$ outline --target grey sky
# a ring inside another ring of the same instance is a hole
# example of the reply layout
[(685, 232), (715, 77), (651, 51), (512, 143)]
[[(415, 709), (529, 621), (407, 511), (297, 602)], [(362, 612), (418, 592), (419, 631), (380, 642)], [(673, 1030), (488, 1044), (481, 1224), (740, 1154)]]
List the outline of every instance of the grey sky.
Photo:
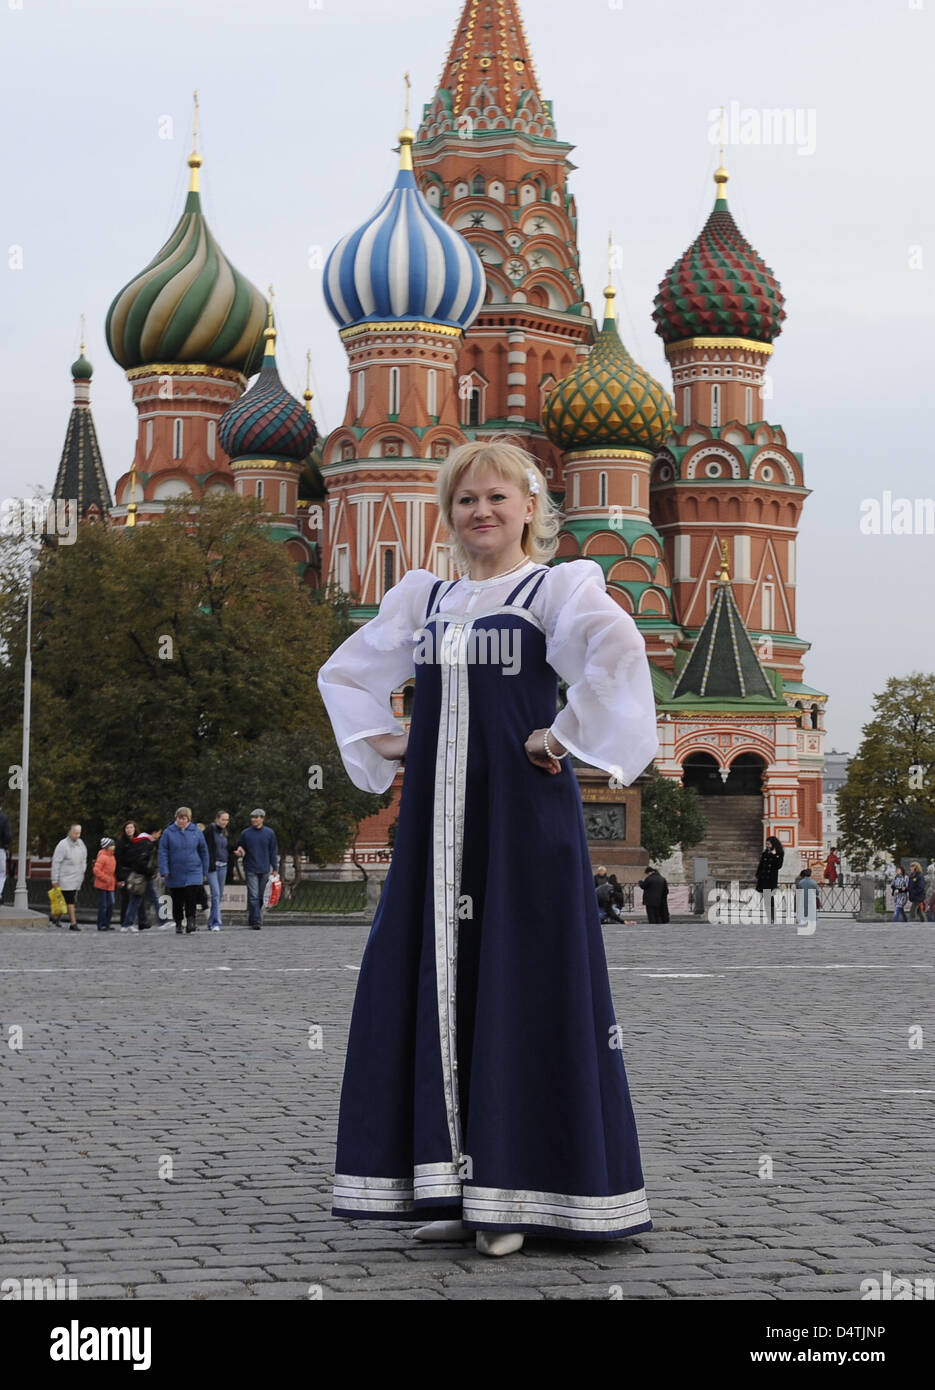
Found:
[[(830, 694), (828, 747), (853, 749), (885, 677), (934, 665), (926, 642), (935, 536), (866, 536), (859, 530), (860, 504), (866, 498), (935, 496), (925, 403), (931, 390), (935, 210), (928, 168), (935, 61), (935, 0), (790, 0), (751, 4), (749, 0), (525, 0), (522, 8), (543, 94), (553, 102), (559, 137), (573, 143), (583, 277), (592, 304), (602, 305), (608, 229), (624, 249), (618, 303), (621, 333), (634, 355), (670, 388), (671, 379), (650, 314), (661, 275), (695, 236), (711, 206), (717, 150), (708, 140), (710, 109), (735, 102), (742, 111), (793, 108), (816, 146), (728, 144), (729, 201), (738, 223), (779, 277), (789, 316), (771, 362), (774, 396), (766, 411), (804, 458), (810, 497), (800, 530), (798, 632), (813, 644), (805, 679)], [(0, 297), (1, 498), (54, 481), (71, 403), (70, 363), (77, 354), (79, 315), (86, 312), (94, 414), (110, 484), (130, 465), (137, 420), (126, 379), (105, 348), (103, 319), (114, 294), (156, 253), (180, 215), (187, 183), (192, 89), (200, 90), (203, 206), (224, 252), (258, 287), (276, 284), (280, 370), (290, 390), (302, 392), (306, 347), (313, 351), (316, 420), (324, 431), (340, 422), (346, 399), (346, 357), (321, 295), (321, 272), (309, 269), (309, 247), (330, 248), (373, 210), (396, 176), (392, 148), (402, 122), (403, 72), (412, 72), (415, 119), (435, 90), (461, 0), (256, 0), (89, 0), (85, 3), (7, 0), (0, 9), (3, 291)], [(9, 247), (22, 247), (22, 269), (9, 269)], [(164, 116), (174, 121), (174, 139), (159, 138)]]

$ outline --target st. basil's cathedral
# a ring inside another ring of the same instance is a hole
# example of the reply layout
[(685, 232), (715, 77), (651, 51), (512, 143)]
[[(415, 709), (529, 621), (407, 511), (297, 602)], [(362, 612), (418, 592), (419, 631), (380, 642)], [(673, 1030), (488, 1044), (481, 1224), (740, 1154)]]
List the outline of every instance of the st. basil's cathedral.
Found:
[[(766, 834), (786, 846), (786, 871), (823, 856), (822, 787), (825, 695), (802, 682), (807, 642), (796, 634), (796, 536), (805, 497), (802, 456), (789, 450), (782, 427), (762, 419), (764, 377), (786, 314), (780, 285), (728, 210), (726, 169), (717, 168), (714, 206), (700, 233), (662, 279), (652, 313), (673, 375), (672, 395), (633, 359), (619, 335), (610, 284), (600, 327), (583, 295), (569, 144), (558, 139), (551, 103), (542, 97), (517, 0), (465, 0), (439, 85), (416, 130), (399, 133), (399, 174), (375, 211), (339, 242), (325, 264), (322, 290), (348, 356), (349, 390), (343, 421), (324, 439), (314, 424), (309, 386), (299, 402), (279, 379), (272, 305), (226, 257), (204, 219), (198, 185), (201, 156), (193, 149), (186, 206), (170, 239), (114, 299), (105, 322), (108, 348), (127, 376), (139, 419), (135, 453), (111, 500), (90, 412), (91, 367), (82, 353), (73, 367), (75, 400), (53, 496), (78, 503), (79, 516), (121, 526), (146, 524), (174, 498), (231, 490), (259, 500), (308, 585), (334, 584), (355, 597), (354, 619), (365, 622), (406, 569), (423, 567), (443, 577), (456, 573), (433, 493), (439, 461), (465, 440), (507, 436), (535, 456), (564, 515), (555, 563), (586, 557), (601, 565), (610, 594), (636, 621), (647, 642), (659, 718), (658, 772), (699, 789), (709, 831), (693, 854), (708, 857), (712, 877), (750, 879)], [(628, 880), (640, 875), (639, 786), (615, 789), (602, 772), (578, 767), (593, 855)], [(393, 807), (362, 825), (355, 857), (385, 862)], [(408, 687), (394, 696), (396, 712), (405, 721), (412, 697)], [(683, 869), (678, 856), (665, 869), (676, 880)]]

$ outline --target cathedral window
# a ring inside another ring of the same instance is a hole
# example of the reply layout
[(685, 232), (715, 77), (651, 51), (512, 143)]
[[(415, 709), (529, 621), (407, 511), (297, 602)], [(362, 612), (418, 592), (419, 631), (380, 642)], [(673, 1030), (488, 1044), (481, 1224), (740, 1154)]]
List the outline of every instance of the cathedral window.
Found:
[(207, 421), (207, 454), (209, 459), (215, 460), (216, 456), (216, 433), (217, 427), (215, 419)]
[(640, 505), (640, 496), (639, 475), (635, 473), (631, 475), (631, 507), (636, 510)]
[(608, 505), (607, 496), (608, 489), (607, 484), (607, 473), (602, 471), (599, 475), (599, 506), (603, 508)]
[(682, 389), (682, 425), (688, 425), (691, 423), (691, 387), (687, 386)]
[(280, 481), (279, 513), (286, 516), (288, 508), (288, 484), (284, 481)]
[(181, 460), (183, 456), (184, 432), (184, 423), (182, 419), (175, 419), (173, 429), (173, 458), (177, 460)]
[(363, 413), (365, 402), (365, 374), (363, 370), (357, 371), (357, 413), (358, 417)]
[(765, 630), (772, 630), (775, 625), (775, 615), (774, 588), (773, 584), (763, 583), (761, 597), (761, 627)]
[(469, 426), (478, 426), (481, 422), (481, 393), (479, 388), (473, 387), (470, 391), (468, 399), (468, 418), (467, 422)]
[(153, 421), (149, 419), (146, 423), (145, 452), (147, 457), (151, 454), (153, 445)]
[(484, 195), (486, 191), (486, 185), (485, 180), (482, 175), (477, 174), (472, 181), (471, 190), (474, 195)]
[(389, 376), (389, 415), (398, 415), (400, 406), (400, 368), (391, 366)]
[(437, 371), (434, 369), (430, 369), (427, 374), (427, 409), (430, 416), (438, 416), (437, 391)]
[(256, 496), (258, 500), (262, 500), (264, 497), (264, 481), (261, 479), (256, 482)]
[(745, 388), (745, 423), (752, 423), (753, 419), (753, 388), (749, 386)]
[(572, 497), (572, 504), (574, 508), (580, 507), (580, 474), (576, 473), (573, 478)]
[(393, 548), (387, 547), (383, 549), (382, 564), (383, 594), (385, 594), (395, 583), (395, 554)]
[(711, 426), (719, 426), (721, 422), (721, 403), (720, 386), (715, 384), (711, 388)]

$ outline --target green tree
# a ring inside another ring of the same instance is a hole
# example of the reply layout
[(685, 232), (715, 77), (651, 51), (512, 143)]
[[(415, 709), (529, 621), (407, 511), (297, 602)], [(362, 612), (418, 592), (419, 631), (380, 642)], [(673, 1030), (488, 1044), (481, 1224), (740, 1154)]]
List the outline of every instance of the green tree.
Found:
[[(303, 587), (285, 547), (268, 535), (268, 519), (255, 502), (228, 495), (206, 499), (193, 518), (182, 503), (151, 523), (132, 529), (82, 525), (75, 544), (46, 549), (35, 583), (30, 813), (32, 847), (48, 850), (74, 818), (82, 821), (90, 845), (99, 833), (115, 833), (129, 815), (166, 825), (178, 803), (192, 805), (200, 819), (213, 817), (215, 796), (205, 806), (201, 788), (212, 783), (218, 764), (240, 765), (248, 749), (266, 736), (301, 731), (305, 741), (338, 756), (316, 684), (317, 670), (348, 630), (349, 617)], [(11, 713), (0, 725), (0, 756), (4, 770), (19, 761), (25, 626), (25, 584), (13, 555), (12, 572), (0, 598), (0, 707)], [(380, 798), (363, 798), (353, 809), (364, 816), (382, 805)], [(264, 799), (275, 801), (269, 781)], [(240, 804), (228, 791), (223, 800)]]
[(865, 868), (873, 852), (890, 849), (898, 855), (935, 855), (935, 676), (918, 672), (904, 678), (889, 678), (882, 693), (873, 698), (874, 717), (864, 726), (861, 744), (849, 764), (847, 781), (838, 794), (839, 842), (856, 868)]
[(677, 845), (685, 852), (701, 841), (705, 833), (705, 822), (701, 812), (699, 797), (695, 789), (686, 787), (679, 781), (664, 777), (654, 768), (648, 781), (642, 785), (641, 816), (641, 841), (654, 864), (668, 858)]

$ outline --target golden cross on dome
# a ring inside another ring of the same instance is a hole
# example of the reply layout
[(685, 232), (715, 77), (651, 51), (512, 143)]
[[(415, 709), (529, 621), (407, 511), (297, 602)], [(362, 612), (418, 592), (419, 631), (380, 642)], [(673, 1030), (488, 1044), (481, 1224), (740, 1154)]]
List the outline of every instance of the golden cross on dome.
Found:
[(199, 106), (197, 89), (193, 94), (193, 125), (192, 150), (187, 162), (191, 171), (189, 186), (189, 192), (199, 192), (199, 170), (203, 161), (197, 149)]
[(85, 333), (86, 329), (85, 320), (85, 315), (82, 313), (80, 317), (81, 326), (80, 335), (80, 351), (83, 356), (85, 348)]
[(408, 130), (410, 123), (410, 92), (411, 84), (409, 71), (404, 74), (405, 86), (406, 84), (405, 108), (404, 127)]

